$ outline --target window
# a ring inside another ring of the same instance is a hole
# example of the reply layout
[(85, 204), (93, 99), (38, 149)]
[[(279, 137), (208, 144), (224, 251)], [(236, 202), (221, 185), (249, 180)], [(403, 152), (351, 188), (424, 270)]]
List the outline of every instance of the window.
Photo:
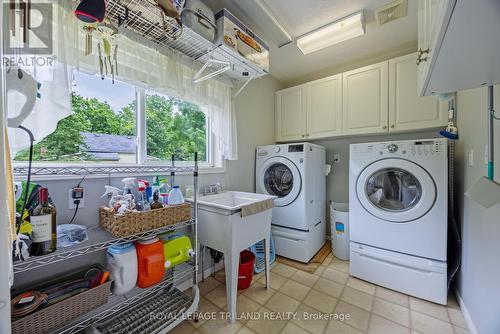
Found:
[[(135, 86), (116, 81), (113, 85), (110, 80), (103, 80), (99, 77), (75, 72), (73, 85), (72, 104), (73, 114), (59, 121), (57, 129), (39, 142), (34, 147), (33, 160), (43, 162), (96, 162), (119, 163), (136, 163), (136, 122), (135, 99)], [(29, 156), (29, 149), (23, 149), (14, 155), (14, 161), (27, 161)]]
[(146, 143), (147, 161), (161, 161), (170, 160), (173, 154), (176, 161), (192, 161), (194, 156), (194, 152), (198, 152), (199, 161), (210, 162), (207, 158), (207, 149), (209, 141), (207, 127), (207, 121), (206, 116), (201, 110), (199, 106), (195, 104), (153, 92), (147, 92), (145, 104), (146, 124)]
[[(170, 162), (172, 154), (179, 163), (193, 161), (194, 152), (198, 152), (199, 162), (213, 166), (209, 120), (199, 106), (195, 104), (118, 81), (113, 84), (109, 79), (101, 80), (100, 76), (90, 75), (75, 71), (74, 76), (72, 99), (72, 114), (58, 122), (57, 129), (35, 145), (33, 160), (39, 162), (123, 163), (130, 164), (139, 162), (146, 163)], [(13, 154), (14, 161), (28, 161), (29, 149), (23, 149)], [(145, 142), (144, 154), (139, 150), (137, 137), (146, 137), (138, 142)], [(137, 103), (138, 96), (145, 96), (144, 104)], [(144, 113), (145, 125), (136, 122)]]

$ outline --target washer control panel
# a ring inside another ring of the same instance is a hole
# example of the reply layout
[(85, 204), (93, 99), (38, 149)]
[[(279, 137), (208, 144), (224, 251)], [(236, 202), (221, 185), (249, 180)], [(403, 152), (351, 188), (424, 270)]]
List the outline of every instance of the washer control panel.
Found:
[(428, 156), (432, 156), (443, 152), (446, 141), (440, 140), (421, 140), (411, 141), (388, 142), (377, 143), (355, 144), (351, 145), (351, 154), (376, 154), (380, 156), (420, 156), (424, 157)]

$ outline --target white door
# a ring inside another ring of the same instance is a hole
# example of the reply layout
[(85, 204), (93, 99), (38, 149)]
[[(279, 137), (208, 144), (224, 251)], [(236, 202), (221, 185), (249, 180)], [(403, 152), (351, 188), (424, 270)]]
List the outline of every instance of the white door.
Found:
[(418, 53), (415, 53), (389, 60), (389, 125), (390, 131), (412, 130), (419, 129), (438, 127), (446, 125), (448, 116), (447, 113), (446, 103), (440, 103), (438, 98), (434, 96), (424, 97), (420, 97), (418, 93), (418, 79), (417, 66), (415, 62)]
[(301, 86), (297, 87), (294, 87), (280, 91), (276, 93), (276, 141), (288, 141), (299, 140), (305, 137), (305, 89)]
[(383, 62), (343, 73), (343, 115), (344, 133), (348, 135), (387, 132), (388, 130), (388, 61)]
[(289, 159), (282, 157), (273, 157), (264, 162), (257, 174), (258, 176), (257, 184), (258, 192), (279, 197), (274, 200), (275, 207), (283, 207), (293, 203), (300, 193), (302, 186), (302, 182), (300, 172), (294, 163)]
[(404, 223), (413, 221), (425, 215), (434, 205), (436, 198), (436, 186), (430, 175), (420, 166), (407, 160), (390, 158), (379, 160), (366, 167), (360, 174), (356, 183), (356, 195), (364, 209), (369, 213), (379, 219), (395, 223)]
[(334, 76), (312, 82), (307, 85), (307, 125), (306, 138), (311, 139), (339, 136), (342, 134), (342, 75), (339, 74)]

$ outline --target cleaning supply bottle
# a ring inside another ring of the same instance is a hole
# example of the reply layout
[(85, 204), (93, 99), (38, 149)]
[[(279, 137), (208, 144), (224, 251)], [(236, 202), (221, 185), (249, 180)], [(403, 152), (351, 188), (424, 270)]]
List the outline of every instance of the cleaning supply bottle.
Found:
[(138, 260), (135, 246), (131, 243), (125, 243), (127, 244), (115, 245), (110, 246), (107, 251), (107, 268), (113, 281), (112, 290), (113, 294), (118, 295), (123, 295), (132, 290), (136, 285), (138, 274)]
[(157, 189), (153, 194), (153, 198), (151, 203), (150, 206), (152, 210), (157, 209), (163, 208), (163, 203), (159, 201), (159, 193)]
[(138, 185), (138, 193), (137, 197), (136, 206), (137, 211), (149, 211), (150, 209), (150, 205), (148, 201), (147, 202), (146, 190), (146, 186), (144, 182), (139, 180)]
[(119, 193), (121, 190), (115, 187), (107, 185), (105, 185), (105, 193), (100, 197), (103, 197), (111, 195), (111, 200), (110, 198), (109, 206), (110, 208), (114, 208), (116, 202), (122, 200), (123, 198), (123, 196), (119, 195)]
[(184, 198), (181, 191), (180, 192), (179, 186), (174, 186), (171, 191), (170, 190), (168, 201), (170, 202), (167, 204), (172, 205), (184, 204)]
[(130, 178), (126, 178), (122, 179), (123, 184), (124, 182), (123, 195), (131, 194), (134, 196), (135, 196), (134, 192), (135, 182), (136, 178), (132, 177), (128, 177)]

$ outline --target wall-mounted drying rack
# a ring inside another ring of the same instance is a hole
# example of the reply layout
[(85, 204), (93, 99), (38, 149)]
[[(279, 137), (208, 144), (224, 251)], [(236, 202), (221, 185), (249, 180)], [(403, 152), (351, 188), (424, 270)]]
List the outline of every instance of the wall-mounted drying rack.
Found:
[[(207, 63), (211, 60), (219, 61), (219, 63), (214, 62), (210, 64), (214, 72), (218, 71), (231, 78), (241, 81), (247, 81), (252, 78), (258, 78), (268, 74), (265, 70), (240, 55), (229, 52), (223, 48), (207, 40), (186, 26), (182, 27), (182, 33), (178, 38), (174, 39), (165, 34), (165, 28), (161, 12), (155, 0), (107, 0), (107, 16), (114, 24), (120, 24), (121, 29), (125, 29), (139, 36), (157, 44), (175, 50), (188, 57), (203, 64)], [(226, 63), (229, 63), (229, 69), (222, 71), (223, 68), (227, 67)], [(173, 26), (170, 28), (174, 29), (178, 26)], [(168, 20), (165, 24), (169, 24)]]

